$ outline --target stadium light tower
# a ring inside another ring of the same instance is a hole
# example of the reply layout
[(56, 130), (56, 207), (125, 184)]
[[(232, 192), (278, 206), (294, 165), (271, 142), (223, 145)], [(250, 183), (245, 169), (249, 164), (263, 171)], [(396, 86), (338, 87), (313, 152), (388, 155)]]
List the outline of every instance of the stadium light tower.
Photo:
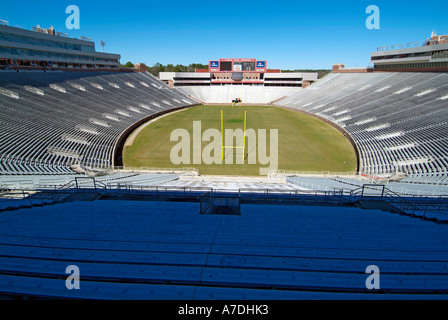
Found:
[(102, 51), (104, 54), (104, 47), (106, 44), (106, 42), (102, 40), (100, 40), (100, 44), (102, 47)]

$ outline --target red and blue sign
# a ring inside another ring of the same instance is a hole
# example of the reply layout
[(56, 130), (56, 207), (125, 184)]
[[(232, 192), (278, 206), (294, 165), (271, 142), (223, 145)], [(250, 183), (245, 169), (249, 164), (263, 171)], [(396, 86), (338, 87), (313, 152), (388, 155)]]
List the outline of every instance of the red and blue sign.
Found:
[(266, 72), (266, 61), (257, 61), (256, 64), (256, 71), (259, 72)]
[(219, 71), (220, 63), (220, 62), (216, 60), (211, 60), (213, 61), (209, 61), (209, 72), (215, 72)]

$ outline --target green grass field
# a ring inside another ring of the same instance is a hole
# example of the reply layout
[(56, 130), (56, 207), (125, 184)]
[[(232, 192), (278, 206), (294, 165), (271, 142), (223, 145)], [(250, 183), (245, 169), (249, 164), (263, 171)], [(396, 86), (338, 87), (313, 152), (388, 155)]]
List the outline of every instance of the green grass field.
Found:
[[(192, 164), (193, 153), (190, 151), (190, 164), (174, 165), (170, 159), (170, 150), (179, 142), (170, 140), (171, 131), (178, 128), (187, 129), (192, 138), (193, 126), (193, 121), (200, 120), (202, 132), (209, 128), (221, 129), (221, 109), (224, 112), (224, 129), (243, 129), (244, 110), (247, 110), (247, 129), (267, 129), (267, 134), (269, 138), (269, 129), (278, 129), (278, 169), (302, 171), (319, 171), (342, 172), (356, 171), (356, 155), (352, 146), (343, 134), (330, 125), (310, 116), (282, 108), (267, 106), (244, 106), (240, 107), (222, 106), (196, 106), (161, 118), (148, 125), (136, 135), (131, 145), (126, 146), (123, 152), (123, 162), (125, 166), (134, 167), (150, 167), (173, 168), (192, 167), (198, 169), (200, 174), (226, 175), (259, 175), (259, 168), (269, 166), (257, 164), (247, 164), (247, 158), (244, 164), (228, 164)], [(235, 156), (231, 149), (226, 149), (226, 157)], [(201, 150), (210, 142), (204, 141)], [(269, 155), (269, 144), (267, 150)]]

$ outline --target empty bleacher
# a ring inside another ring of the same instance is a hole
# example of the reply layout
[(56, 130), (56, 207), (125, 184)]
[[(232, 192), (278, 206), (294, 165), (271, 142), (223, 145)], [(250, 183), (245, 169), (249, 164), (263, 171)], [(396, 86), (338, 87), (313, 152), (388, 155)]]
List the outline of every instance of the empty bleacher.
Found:
[[(97, 72), (5, 72), (0, 76), (0, 121), (2, 128), (0, 135), (0, 171), (2, 175), (73, 175), (72, 165), (79, 165), (84, 168), (104, 170), (111, 167), (114, 148), (121, 133), (133, 124), (150, 115), (183, 106), (197, 104), (189, 95), (208, 103), (230, 102), (235, 97), (241, 97), (244, 103), (270, 103), (276, 100), (278, 105), (308, 112), (325, 118), (344, 128), (355, 141), (361, 156), (361, 173), (372, 176), (387, 177), (398, 171), (408, 174), (402, 184), (447, 185), (448, 149), (447, 137), (448, 125), (448, 80), (447, 73), (399, 73), (331, 74), (306, 89), (296, 88), (274, 88), (239, 86), (186, 87), (171, 89), (150, 74), (144, 73)], [(399, 190), (418, 190), (413, 187), (398, 185)], [(326, 189), (332, 189), (334, 182), (330, 182)]]
[[(91, 202), (74, 202), (38, 208), (4, 212), (0, 216), (0, 294), (11, 297), (118, 299), (379, 299), (446, 299), (448, 292), (447, 254), (448, 250), (447, 226), (378, 211), (352, 208), (276, 205), (242, 205), (242, 216), (200, 215), (198, 203), (99, 200)], [(374, 264), (380, 269), (380, 289), (367, 290), (366, 285), (366, 267)], [(80, 271), (80, 290), (65, 288), (66, 269), (70, 265), (76, 265)]]
[(2, 72), (0, 79), (0, 121), (2, 128), (0, 135), (0, 174), (74, 174), (69, 165), (76, 164), (86, 168), (105, 169), (112, 166), (114, 148), (120, 135), (130, 126), (149, 115), (176, 108), (197, 104), (178, 90), (171, 90), (153, 76), (145, 73), (102, 72)]
[(0, 189), (9, 190), (23, 190), (27, 191), (42, 190), (57, 190), (70, 184), (73, 189), (77, 184), (82, 188), (93, 187), (96, 183), (105, 188), (112, 189), (122, 186), (137, 187), (142, 186), (146, 187), (150, 186), (159, 185), (175, 180), (179, 179), (179, 174), (173, 173), (144, 173), (122, 172), (117, 172), (109, 175), (98, 176), (94, 178), (81, 175), (60, 175), (56, 176), (42, 175), (14, 175), (0, 176)]
[(358, 74), (332, 74), (314, 84), (305, 90), (299, 91), (280, 101), (280, 105), (305, 111), (325, 118), (344, 128), (356, 142), (361, 154), (361, 172), (368, 175), (386, 176), (398, 172), (406, 172), (409, 176), (406, 181), (423, 183), (446, 184), (446, 170), (448, 166), (448, 146), (447, 142), (448, 130), (448, 73), (360, 73)]
[(247, 86), (243, 85), (239, 86), (233, 85), (228, 85), (224, 86), (215, 86), (180, 87), (178, 88), (186, 94), (194, 97), (205, 103), (231, 103), (232, 100), (236, 98), (241, 98), (243, 103), (250, 104), (263, 104), (261, 105), (269, 104), (285, 96), (289, 96), (296, 92), (303, 91), (305, 90), (301, 88), (272, 88), (260, 86)]
[(301, 176), (303, 177), (292, 176), (287, 178), (288, 182), (295, 184), (306, 189), (319, 191), (348, 190), (354, 190), (359, 188), (366, 184), (372, 183), (385, 186), (388, 189), (402, 195), (429, 196), (444, 196), (448, 195), (448, 186), (444, 185), (431, 185), (415, 183), (408, 183), (401, 181), (370, 181), (367, 179), (356, 179), (336, 176), (334, 177), (309, 177)]

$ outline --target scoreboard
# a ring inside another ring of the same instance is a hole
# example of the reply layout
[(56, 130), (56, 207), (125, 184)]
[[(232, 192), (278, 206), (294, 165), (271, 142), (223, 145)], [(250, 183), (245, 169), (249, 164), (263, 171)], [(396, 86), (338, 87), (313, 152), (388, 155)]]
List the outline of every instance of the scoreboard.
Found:
[(212, 72), (266, 72), (266, 61), (258, 61), (255, 59), (221, 59), (219, 60), (209, 61), (209, 71)]
[(232, 62), (223, 61), (225, 62), (220, 62), (219, 65), (219, 71), (232, 71)]
[(255, 62), (234, 62), (233, 65), (233, 71), (255, 71)]

